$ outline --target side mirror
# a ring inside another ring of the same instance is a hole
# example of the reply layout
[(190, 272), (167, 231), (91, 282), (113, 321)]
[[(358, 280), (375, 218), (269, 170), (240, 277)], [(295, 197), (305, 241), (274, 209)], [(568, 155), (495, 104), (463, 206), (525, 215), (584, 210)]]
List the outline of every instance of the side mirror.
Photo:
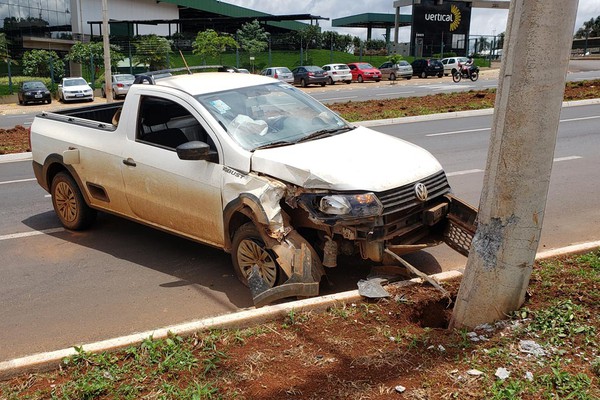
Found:
[(177, 146), (176, 150), (178, 157), (182, 160), (206, 160), (211, 158), (210, 152), (210, 148), (208, 144), (200, 141), (190, 141)]
[(62, 84), (58, 84), (58, 88), (62, 88), (63, 87)]

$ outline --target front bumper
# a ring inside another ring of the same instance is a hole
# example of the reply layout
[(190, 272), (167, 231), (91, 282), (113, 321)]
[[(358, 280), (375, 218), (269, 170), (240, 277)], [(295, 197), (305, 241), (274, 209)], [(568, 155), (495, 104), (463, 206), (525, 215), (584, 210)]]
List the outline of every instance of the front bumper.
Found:
[(94, 96), (93, 97), (93, 92), (91, 93), (71, 93), (63, 92), (63, 98), (65, 101), (72, 100), (93, 100)]

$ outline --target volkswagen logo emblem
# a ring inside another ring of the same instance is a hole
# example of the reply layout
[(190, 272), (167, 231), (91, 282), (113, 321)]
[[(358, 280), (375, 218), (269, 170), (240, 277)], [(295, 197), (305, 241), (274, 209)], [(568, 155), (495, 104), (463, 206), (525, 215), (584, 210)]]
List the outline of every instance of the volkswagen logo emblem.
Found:
[(428, 191), (426, 186), (422, 183), (417, 183), (414, 188), (417, 199), (423, 202), (425, 202), (428, 198)]

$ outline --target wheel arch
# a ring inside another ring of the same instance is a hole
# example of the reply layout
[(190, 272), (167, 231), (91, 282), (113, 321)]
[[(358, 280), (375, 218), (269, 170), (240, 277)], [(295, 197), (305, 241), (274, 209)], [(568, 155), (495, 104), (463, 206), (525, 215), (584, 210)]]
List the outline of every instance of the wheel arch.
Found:
[(54, 178), (59, 172), (67, 172), (74, 180), (83, 196), (84, 200), (89, 207), (90, 203), (90, 200), (85, 186), (75, 170), (70, 166), (64, 164), (62, 155), (58, 154), (50, 154), (46, 159), (42, 167), (41, 176), (38, 181), (45, 190), (49, 192)]

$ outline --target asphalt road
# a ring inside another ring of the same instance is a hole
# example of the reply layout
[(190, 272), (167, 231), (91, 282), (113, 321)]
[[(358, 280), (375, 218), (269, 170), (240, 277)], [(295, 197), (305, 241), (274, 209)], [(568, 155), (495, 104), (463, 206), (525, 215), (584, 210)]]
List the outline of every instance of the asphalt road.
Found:
[[(30, 161), (0, 163), (0, 252), (2, 256), (0, 288), (0, 361), (37, 352), (54, 350), (84, 343), (230, 312), (252, 306), (249, 292), (234, 276), (228, 255), (219, 250), (201, 245), (102, 213), (93, 229), (83, 232), (72, 232), (62, 229), (52, 210), (50, 198), (33, 179)], [(597, 239), (600, 213), (595, 200), (600, 197), (600, 184), (598, 179), (600, 138), (600, 105), (564, 108), (540, 250), (548, 249)], [(477, 205), (479, 199), (488, 144), (491, 115), (381, 126), (374, 129), (412, 141), (430, 150), (443, 163), (456, 194)], [(465, 258), (443, 246), (408, 257), (410, 262), (428, 272), (464, 267)], [(357, 280), (369, 273), (367, 266), (342, 259), (337, 269), (331, 271), (331, 283), (326, 292), (354, 289)]]

